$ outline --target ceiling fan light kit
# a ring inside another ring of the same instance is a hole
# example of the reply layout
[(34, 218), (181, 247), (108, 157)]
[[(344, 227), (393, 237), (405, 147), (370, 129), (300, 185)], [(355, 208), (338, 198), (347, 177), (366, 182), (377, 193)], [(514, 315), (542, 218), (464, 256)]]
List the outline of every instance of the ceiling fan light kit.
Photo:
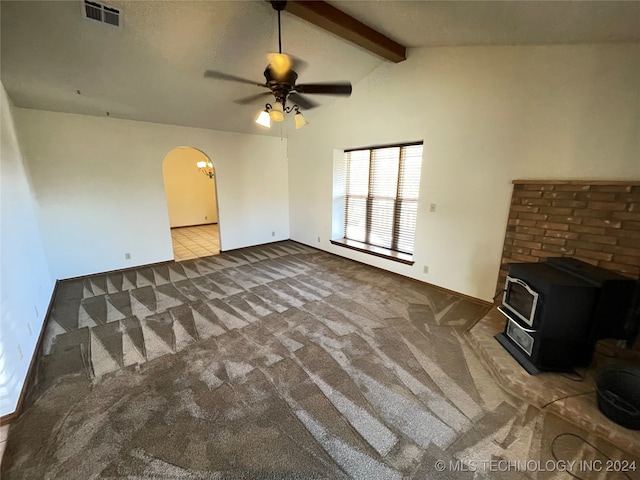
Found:
[[(300, 111), (300, 107), (308, 110), (319, 105), (302, 94), (317, 94), (349, 96), (352, 90), (350, 82), (304, 84), (296, 85), (298, 75), (293, 68), (305, 63), (282, 52), (281, 43), (281, 11), (285, 9), (287, 1), (271, 1), (272, 6), (278, 13), (278, 36), (279, 52), (268, 54), (269, 63), (264, 71), (265, 83), (259, 83), (246, 79), (221, 72), (209, 70), (205, 72), (205, 77), (250, 84), (269, 89), (271, 92), (264, 92), (239, 99), (234, 103), (247, 104), (260, 99), (265, 95), (272, 94), (275, 98), (273, 104), (267, 103), (256, 119), (256, 123), (267, 128), (271, 128), (271, 122), (280, 122), (285, 120), (285, 114), (294, 113), (296, 130), (309, 124)], [(287, 99), (291, 102), (292, 106), (287, 106)]]
[(282, 104), (278, 101), (276, 101), (273, 105), (269, 111), (269, 115), (271, 120), (275, 122), (279, 122), (284, 121), (284, 108)]
[(261, 111), (255, 121), (258, 124), (269, 129), (271, 126), (271, 121), (278, 122), (284, 121), (285, 117), (285, 113), (295, 113), (294, 117), (296, 129), (302, 128), (309, 123), (300, 111), (298, 105), (294, 105), (290, 107), (285, 107), (278, 101), (276, 101), (273, 106), (267, 102), (265, 110)]
[(266, 108), (265, 110), (261, 111), (255, 121), (256, 121), (257, 124), (267, 128), (271, 128), (271, 120), (269, 112)]
[(303, 127), (308, 124), (308, 122), (300, 112), (296, 113), (294, 117), (296, 129), (302, 128)]

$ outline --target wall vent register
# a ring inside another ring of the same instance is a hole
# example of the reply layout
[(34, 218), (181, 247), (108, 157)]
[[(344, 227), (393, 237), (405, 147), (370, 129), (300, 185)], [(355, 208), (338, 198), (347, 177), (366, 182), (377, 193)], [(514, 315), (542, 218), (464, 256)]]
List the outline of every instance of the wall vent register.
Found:
[(121, 11), (103, 4), (94, 1), (84, 0), (82, 6), (83, 16), (88, 19), (114, 26), (119, 27), (121, 26)]

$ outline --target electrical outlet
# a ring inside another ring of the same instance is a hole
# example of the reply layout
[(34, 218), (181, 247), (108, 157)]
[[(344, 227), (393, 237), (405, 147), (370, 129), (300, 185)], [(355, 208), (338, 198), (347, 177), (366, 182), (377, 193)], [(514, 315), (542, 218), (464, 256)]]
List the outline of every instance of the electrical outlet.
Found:
[(204, 219), (207, 220), (208, 220), (208, 216), (205, 216)]
[(423, 268), (423, 273), (428, 274), (429, 272), (429, 266), (425, 265)]
[(125, 258), (126, 260), (130, 260), (131, 258), (131, 254), (129, 253), (125, 253)]
[(275, 231), (272, 231), (272, 237), (275, 237)]
[(431, 203), (430, 206), (430, 212), (436, 212), (436, 203)]
[(320, 236), (317, 237), (317, 242), (320, 243)]

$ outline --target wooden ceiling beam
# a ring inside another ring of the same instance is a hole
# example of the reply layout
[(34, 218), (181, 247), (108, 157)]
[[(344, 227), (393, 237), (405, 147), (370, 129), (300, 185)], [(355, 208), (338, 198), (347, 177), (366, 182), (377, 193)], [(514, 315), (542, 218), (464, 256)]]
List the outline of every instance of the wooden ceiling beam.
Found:
[(323, 1), (311, 1), (291, 0), (286, 3), (285, 11), (311, 23), (390, 61), (397, 63), (406, 60), (406, 47), (401, 45), (343, 12)]

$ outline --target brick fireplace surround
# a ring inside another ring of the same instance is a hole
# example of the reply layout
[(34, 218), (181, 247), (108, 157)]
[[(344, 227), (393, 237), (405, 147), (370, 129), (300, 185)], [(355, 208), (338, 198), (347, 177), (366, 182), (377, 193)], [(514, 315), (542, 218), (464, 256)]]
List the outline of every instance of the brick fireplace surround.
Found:
[(640, 181), (561, 181), (515, 180), (501, 265), (496, 292), (503, 289), (509, 263), (524, 262), (538, 262), (552, 256), (563, 256), (576, 258), (635, 279), (640, 275)]
[[(635, 279), (640, 273), (640, 181), (559, 181), (515, 180), (497, 290), (502, 290), (507, 273), (506, 264), (521, 262), (539, 262), (550, 256), (562, 256), (573, 257)], [(545, 371), (537, 376), (529, 375), (493, 337), (504, 330), (505, 317), (494, 308), (466, 332), (467, 337), (486, 365), (503, 387), (537, 407), (550, 412), (612, 443), (635, 458), (640, 458), (640, 438), (637, 432), (617, 425), (603, 415), (598, 409), (595, 390), (595, 384), (598, 373), (604, 366), (621, 363), (640, 368), (640, 337), (632, 349), (623, 349), (612, 339), (601, 340), (597, 345), (593, 363), (588, 367), (579, 369), (579, 378)]]

